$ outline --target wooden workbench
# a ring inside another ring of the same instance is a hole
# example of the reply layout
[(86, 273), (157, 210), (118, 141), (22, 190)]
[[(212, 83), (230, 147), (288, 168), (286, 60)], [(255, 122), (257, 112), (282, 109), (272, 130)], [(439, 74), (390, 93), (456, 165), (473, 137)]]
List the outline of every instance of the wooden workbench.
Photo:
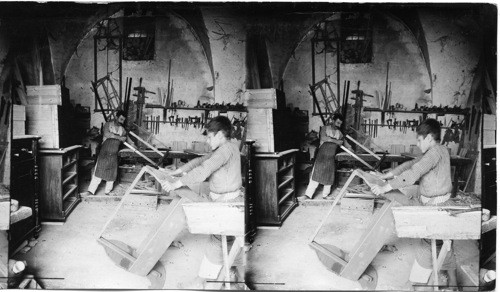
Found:
[[(384, 161), (389, 162), (393, 162), (402, 163), (418, 157), (418, 155), (407, 153), (402, 153), (401, 155), (395, 154), (389, 154), (385, 157)], [(472, 159), (467, 158), (458, 156), (450, 156), (450, 160), (451, 166), (460, 166), (467, 165), (473, 162)], [(336, 161), (345, 161), (349, 162), (354, 161), (358, 161), (353, 157), (345, 152), (341, 152), (336, 155)], [(376, 158), (369, 154), (363, 153), (355, 154), (367, 162), (374, 162), (378, 161)], [(379, 154), (381, 158), (383, 154)]]
[[(202, 156), (204, 154), (193, 153), (195, 152), (173, 151), (169, 151), (167, 158), (180, 159), (191, 159)], [(141, 158), (141, 157), (130, 149), (123, 149), (118, 152), (118, 156), (121, 158)], [(161, 156), (157, 153), (151, 150), (141, 150), (142, 153), (149, 158), (155, 159), (156, 158), (161, 158)], [(159, 151), (163, 151), (165, 150), (161, 150)]]

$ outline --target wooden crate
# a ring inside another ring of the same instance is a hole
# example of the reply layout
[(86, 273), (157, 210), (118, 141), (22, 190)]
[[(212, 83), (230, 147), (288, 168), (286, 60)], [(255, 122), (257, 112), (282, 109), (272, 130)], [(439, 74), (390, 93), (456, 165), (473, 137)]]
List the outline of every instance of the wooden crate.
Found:
[(194, 234), (217, 234), (237, 236), (243, 236), (245, 227), (244, 218), (244, 202), (232, 203), (200, 202), (198, 203), (186, 203), (182, 205), (185, 213), (189, 231)]
[(61, 89), (61, 85), (43, 85), (41, 86), (26, 86), (27, 90), (26, 91), (28, 104), (43, 104), (62, 105)]
[(481, 234), (481, 211), (476, 211), (460, 213), (453, 216), (448, 212), (454, 212), (466, 209), (468, 207), (438, 206), (407, 206), (403, 207), (393, 207), (392, 210), (394, 217), (396, 230), (398, 237), (415, 238), (464, 240), (467, 239), (479, 239)]
[(275, 139), (274, 135), (273, 116), (273, 109), (262, 109), (248, 108), (247, 135), (247, 139), (254, 140), (255, 142), (254, 146), (257, 152), (276, 152), (275, 145), (274, 141)]
[(3, 200), (1, 201), (0, 202), (0, 231), (3, 230), (9, 230), (10, 222), (10, 200)]
[(23, 105), (13, 105), (13, 120), (16, 121), (25, 121), (26, 119), (26, 113), (25, 106)]
[(26, 133), (26, 125), (25, 121), (18, 121), (14, 120), (13, 123), (13, 135), (16, 136), (25, 135)]
[(256, 89), (246, 90), (244, 93), (244, 105), (250, 108), (258, 108), (277, 109), (277, 96), (276, 89), (272, 88), (267, 89)]
[(26, 133), (30, 135), (36, 135), (41, 137), (39, 144), (41, 148), (59, 148), (59, 111), (57, 105), (26, 105)]

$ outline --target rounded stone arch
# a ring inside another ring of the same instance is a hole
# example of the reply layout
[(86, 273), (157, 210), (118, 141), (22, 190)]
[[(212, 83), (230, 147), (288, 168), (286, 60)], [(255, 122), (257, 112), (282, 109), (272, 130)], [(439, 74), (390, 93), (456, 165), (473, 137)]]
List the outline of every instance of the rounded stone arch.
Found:
[[(371, 95), (379, 94), (385, 96), (385, 86), (387, 62), (390, 62), (389, 80), (392, 84), (392, 104), (401, 103), (408, 108), (413, 108), (417, 99), (429, 98), (425, 92), (432, 86), (432, 82), (427, 59), (422, 51), (421, 45), (414, 32), (408, 25), (392, 14), (384, 11), (374, 11), (373, 59), (370, 63), (354, 64), (340, 64), (341, 95), (344, 80), (351, 80), (351, 91), (357, 82), (361, 81), (361, 89)], [(313, 29), (316, 24), (334, 15), (333, 13), (318, 20), (313, 24), (302, 30), (302, 37), (294, 45), (293, 54), (287, 60), (280, 76), (285, 82), (284, 90), (287, 101), (302, 110), (308, 110), (310, 118), (310, 129), (317, 129), (322, 124), (319, 116), (312, 116), (313, 104), (308, 85), (312, 84), (311, 47), (310, 39), (313, 35)], [(334, 57), (327, 54), (325, 69), (316, 68), (316, 82), (323, 79), (322, 75), (332, 75), (331, 85), (335, 95), (337, 94), (336, 88), (337, 84)], [(325, 56), (316, 55), (316, 67), (322, 66), (325, 62)], [(405, 94), (408, 98), (402, 98)]]
[[(172, 75), (175, 101), (182, 100), (190, 106), (195, 106), (198, 98), (210, 94), (206, 87), (212, 86), (214, 78), (213, 69), (207, 57), (206, 49), (202, 44), (199, 36), (190, 21), (177, 11), (165, 8), (156, 10), (154, 15), (156, 28), (155, 41), (155, 60), (139, 61), (122, 61), (122, 85), (124, 90), (126, 77), (132, 77), (132, 87), (138, 86), (139, 78), (143, 77), (143, 85), (148, 90), (156, 93), (148, 95), (148, 103), (158, 104), (162, 103), (157, 93), (159, 87), (163, 95), (167, 91), (169, 59), (172, 64)], [(95, 105), (90, 81), (94, 80), (93, 36), (96, 32), (95, 24), (113, 14), (107, 14), (95, 19), (87, 27), (86, 33), (78, 42), (78, 46), (74, 51), (65, 68), (66, 85), (71, 91), (71, 98), (75, 103), (90, 107), (92, 112), (91, 119), (91, 126), (99, 126), (102, 121), (101, 113), (93, 113)], [(119, 60), (118, 55), (110, 53), (110, 59), (114, 60), (108, 72), (113, 71)], [(105, 65), (99, 64), (98, 78), (104, 77), (107, 71)], [(189, 131), (185, 131), (189, 141), (200, 138)], [(147, 114), (155, 116), (159, 114), (154, 110), (146, 109)], [(118, 81), (117, 70), (112, 77), (112, 81)], [(174, 133), (181, 139), (184, 133)], [(114, 82), (114, 86), (118, 91), (118, 83)], [(115, 9), (115, 14), (121, 9)], [(101, 57), (106, 58), (106, 52)]]
[[(215, 85), (215, 76), (211, 50), (207, 32), (200, 9), (196, 8), (195, 14), (192, 10), (187, 11), (176, 9), (170, 9), (162, 7), (157, 7), (156, 9), (158, 16), (170, 14), (184, 21), (190, 29), (192, 33), (198, 40), (202, 46), (206, 58), (209, 66), (212, 77), (212, 84)], [(82, 35), (77, 42), (73, 45), (74, 50), (67, 51), (62, 59), (63, 59), (61, 67), (61, 74), (55, 74), (60, 84), (61, 79), (65, 74), (69, 63), (73, 55), (77, 52), (78, 48), (83, 40), (88, 37), (99, 22), (114, 15), (124, 8), (122, 6), (114, 5), (110, 5), (108, 6), (99, 8), (97, 12), (93, 15), (88, 17), (87, 24), (82, 30), (83, 31)], [(70, 43), (71, 39), (65, 41), (66, 43)]]

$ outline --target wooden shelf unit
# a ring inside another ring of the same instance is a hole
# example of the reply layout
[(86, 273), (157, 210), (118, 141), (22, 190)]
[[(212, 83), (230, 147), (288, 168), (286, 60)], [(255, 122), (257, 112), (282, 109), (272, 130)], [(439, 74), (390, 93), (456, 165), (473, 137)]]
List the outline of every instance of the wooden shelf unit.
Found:
[(255, 155), (255, 190), (256, 224), (262, 226), (281, 226), (286, 218), (297, 205), (296, 192), (296, 177), (295, 173), (296, 169), (296, 154), (299, 149), (293, 149), (277, 153), (259, 153)]
[(80, 145), (76, 145), (61, 149), (48, 149), (40, 150), (40, 171), (41, 217), (43, 221), (53, 221), (64, 222), (72, 211), (81, 200), (78, 189), (78, 166)]
[(39, 136), (29, 135), (24, 135), (20, 136), (14, 136), (11, 151), (11, 166), (12, 170), (11, 177), (11, 199), (19, 201), (19, 206), (25, 206), (31, 208), (32, 215), (17, 222), (10, 225), (9, 232), (9, 247), (11, 254), (24, 241), (33, 237), (37, 238), (41, 228), (39, 208), (39, 168), (37, 162)]

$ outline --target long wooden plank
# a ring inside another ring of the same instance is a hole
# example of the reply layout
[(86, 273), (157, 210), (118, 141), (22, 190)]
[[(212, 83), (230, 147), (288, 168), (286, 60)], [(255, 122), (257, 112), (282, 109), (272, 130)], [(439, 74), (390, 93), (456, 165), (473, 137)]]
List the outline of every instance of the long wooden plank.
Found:
[(369, 149), (350, 136), (348, 135), (346, 135), (346, 139), (347, 138), (352, 141), (359, 146), (368, 153), (370, 154), (378, 160), (381, 160), (381, 158)]
[(373, 169), (373, 167), (367, 163), (362, 159), (354, 153), (342, 145), (340, 145), (340, 148), (349, 154), (360, 162), (366, 166), (370, 169)]
[[(481, 234), (481, 211), (476, 211), (459, 213), (453, 216), (449, 213), (455, 210), (460, 210), (460, 206), (454, 207), (414, 206), (412, 207), (394, 207), (393, 211), (396, 227), (398, 237), (415, 238), (442, 239), (460, 239), (464, 240), (471, 239), (479, 239)], [(440, 224), (435, 224), (435, 222), (440, 222)], [(467, 209), (462, 210), (467, 212)]]
[(129, 269), (130, 272), (142, 276), (146, 276), (150, 272), (178, 235), (186, 226), (186, 221), (183, 209), (181, 204), (189, 202), (184, 198), (177, 198), (172, 201), (162, 217), (157, 222), (145, 239), (140, 245), (137, 251), (137, 259)]

